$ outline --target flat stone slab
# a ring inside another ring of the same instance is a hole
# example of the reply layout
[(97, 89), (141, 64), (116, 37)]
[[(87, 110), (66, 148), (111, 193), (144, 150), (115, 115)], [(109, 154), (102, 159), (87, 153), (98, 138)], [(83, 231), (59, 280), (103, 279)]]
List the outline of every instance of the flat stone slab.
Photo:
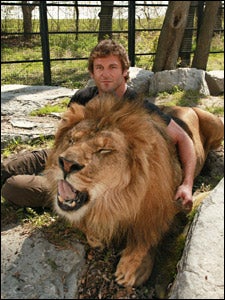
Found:
[(82, 244), (74, 242), (72, 248), (64, 250), (58, 248), (54, 245), (50, 243), (42, 236), (41, 232), (36, 232), (31, 235), (26, 232), (20, 225), (10, 230), (2, 231), (1, 236), (1, 299), (74, 299), (77, 292), (77, 277), (85, 262), (84, 256), (85, 252)]
[(14, 118), (13, 116), (9, 117), (3, 116), (1, 119), (1, 146), (3, 150), (12, 140), (19, 140), (24, 143), (26, 143), (38, 138), (43, 137), (47, 138), (49, 137), (53, 137), (55, 133), (59, 123), (59, 117), (53, 115), (51, 116), (50, 115), (43, 117), (21, 117), (19, 116)]
[(16, 85), (3, 85), (1, 88), (1, 116), (14, 115), (22, 115), (26, 116), (32, 111), (41, 107), (42, 107), (48, 103), (54, 103), (53, 100), (64, 97), (70, 97), (74, 94), (76, 90), (74, 90), (62, 87), (52, 86), (38, 86)]
[(60, 114), (53, 113), (47, 116), (30, 116), (31, 112), (47, 105), (51, 105), (59, 103), (65, 97), (70, 97), (75, 93), (76, 89), (74, 90), (62, 87), (52, 86), (38, 86), (16, 85), (3, 85), (1, 89), (1, 142), (2, 148), (6, 147), (9, 142), (13, 140), (19, 140), (25, 143), (41, 136), (48, 138), (54, 136), (60, 118)]

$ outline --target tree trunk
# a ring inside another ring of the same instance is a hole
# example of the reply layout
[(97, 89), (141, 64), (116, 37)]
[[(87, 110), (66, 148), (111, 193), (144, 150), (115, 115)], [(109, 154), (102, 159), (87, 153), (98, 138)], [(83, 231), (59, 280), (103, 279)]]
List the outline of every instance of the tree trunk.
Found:
[(23, 24), (24, 36), (25, 40), (30, 40), (32, 36), (32, 12), (38, 2), (39, 1), (33, 1), (32, 5), (25, 5), (29, 2), (27, 1), (22, 1), (22, 4), (25, 4), (23, 5), (22, 6), (23, 20)]
[(155, 58), (152, 71), (156, 72), (164, 70), (169, 70), (176, 69), (179, 52), (183, 36), (187, 21), (187, 18), (191, 1), (169, 1), (169, 2), (161, 32), (159, 39)]
[(206, 70), (207, 64), (210, 48), (211, 41), (213, 36), (214, 27), (218, 10), (220, 5), (220, 1), (206, 1), (202, 24), (201, 25), (197, 42), (196, 48), (193, 59), (192, 64), (192, 68), (203, 69), (201, 70)]
[(183, 39), (181, 45), (179, 56), (181, 61), (179, 65), (181, 67), (186, 67), (190, 66), (191, 61), (192, 41), (193, 34), (194, 20), (197, 5), (198, 1), (191, 1), (191, 5), (190, 6), (188, 15), (187, 20), (187, 25), (184, 32)]
[[(113, 9), (113, 5), (114, 1), (101, 1), (101, 10), (99, 14), (100, 21), (99, 30), (98, 41), (100, 41), (106, 38), (112, 38), (112, 21)], [(100, 31), (105, 31), (103, 32)]]

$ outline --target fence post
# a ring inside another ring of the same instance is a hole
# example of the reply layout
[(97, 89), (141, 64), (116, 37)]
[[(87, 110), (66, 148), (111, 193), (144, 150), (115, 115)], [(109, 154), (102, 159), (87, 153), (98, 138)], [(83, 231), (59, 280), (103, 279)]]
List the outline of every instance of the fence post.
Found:
[(44, 79), (44, 84), (47, 85), (51, 85), (51, 74), (50, 57), (49, 44), (48, 33), (48, 29), (47, 10), (46, 1), (39, 1), (40, 22), (40, 32), (41, 36), (42, 52), (43, 63)]
[(204, 12), (204, 1), (198, 1), (197, 14), (197, 41), (198, 39), (199, 33), (203, 18)]
[(128, 1), (129, 5), (128, 10), (128, 54), (131, 66), (134, 66), (135, 64), (135, 1)]

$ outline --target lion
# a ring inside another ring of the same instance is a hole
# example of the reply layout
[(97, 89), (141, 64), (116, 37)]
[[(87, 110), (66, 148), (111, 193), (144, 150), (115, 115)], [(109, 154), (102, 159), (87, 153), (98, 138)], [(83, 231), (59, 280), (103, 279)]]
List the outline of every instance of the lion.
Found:
[[(113, 243), (125, 242), (115, 274), (116, 281), (119, 285), (136, 287), (147, 281), (151, 274), (154, 262), (155, 250), (164, 235), (168, 230), (175, 216), (181, 210), (174, 200), (175, 191), (182, 181), (182, 170), (175, 146), (166, 132), (166, 125), (156, 113), (149, 114), (140, 101), (131, 101), (119, 100), (110, 94), (102, 98), (98, 96), (94, 98), (84, 106), (75, 103), (70, 106), (64, 115), (55, 135), (55, 142), (45, 171), (51, 189), (53, 206), (56, 213), (65, 218), (84, 233), (90, 246), (103, 248)], [(198, 160), (196, 170), (196, 175), (200, 172), (209, 150), (219, 146), (223, 135), (223, 124), (219, 118), (195, 108), (182, 108), (178, 107), (166, 108), (161, 108), (167, 112), (182, 119), (194, 143)], [(209, 128), (203, 127), (204, 117)]]

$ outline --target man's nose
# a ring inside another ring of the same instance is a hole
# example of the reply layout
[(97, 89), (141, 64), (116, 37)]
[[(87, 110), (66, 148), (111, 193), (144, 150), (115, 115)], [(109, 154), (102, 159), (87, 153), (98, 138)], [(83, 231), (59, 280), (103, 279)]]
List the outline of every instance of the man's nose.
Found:
[(103, 68), (102, 73), (101, 75), (105, 77), (108, 77), (110, 73), (109, 70), (105, 69), (104, 70)]

